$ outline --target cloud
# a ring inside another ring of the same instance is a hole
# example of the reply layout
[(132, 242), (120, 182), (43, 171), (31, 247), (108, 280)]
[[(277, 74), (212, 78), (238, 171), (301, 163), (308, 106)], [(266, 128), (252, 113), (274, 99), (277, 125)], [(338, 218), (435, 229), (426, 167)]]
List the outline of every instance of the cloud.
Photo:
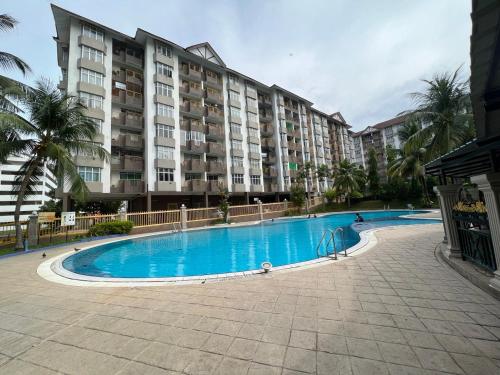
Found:
[[(420, 79), (431, 78), (434, 73), (453, 70), (464, 63), (464, 75), (469, 76), (469, 39), (471, 28), (470, 14), (471, 6), (470, 1), (443, 0), (439, 1), (341, 0), (285, 0), (209, 1), (201, 0), (160, 2), (152, 0), (81, 1), (59, 0), (56, 4), (133, 36), (138, 26), (184, 46), (209, 41), (229, 67), (267, 84), (275, 83), (313, 102), (316, 108), (328, 113), (340, 111), (356, 130), (391, 117), (411, 106), (407, 93), (423, 88)], [(2, 35), (2, 49), (17, 54), (33, 65), (35, 74), (30, 80), (40, 75), (48, 76), (57, 82), (59, 74), (56, 61), (55, 44), (51, 38), (55, 33), (49, 2), (19, 1), (5, 4), (4, 10), (22, 22), (14, 33)], [(26, 13), (26, 3), (30, 4), (30, 11)]]

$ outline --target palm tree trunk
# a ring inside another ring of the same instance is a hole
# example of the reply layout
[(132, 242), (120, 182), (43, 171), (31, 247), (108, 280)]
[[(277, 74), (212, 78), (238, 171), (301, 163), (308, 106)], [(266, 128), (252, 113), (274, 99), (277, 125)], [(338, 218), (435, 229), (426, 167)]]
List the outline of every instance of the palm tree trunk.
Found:
[(21, 183), (20, 189), (19, 189), (15, 207), (14, 217), (16, 238), (15, 250), (23, 249), (23, 235), (20, 220), (20, 216), (22, 204), (24, 200), (26, 190), (29, 184), (30, 179), (38, 163), (38, 158), (28, 168)]
[(424, 194), (425, 199), (426, 203), (430, 203), (430, 200), (429, 195), (427, 190), (427, 186), (425, 178), (425, 176), (420, 176), (420, 183), (421, 183)]
[(350, 193), (347, 193), (347, 198), (348, 208), (352, 207), (351, 206), (350, 201)]

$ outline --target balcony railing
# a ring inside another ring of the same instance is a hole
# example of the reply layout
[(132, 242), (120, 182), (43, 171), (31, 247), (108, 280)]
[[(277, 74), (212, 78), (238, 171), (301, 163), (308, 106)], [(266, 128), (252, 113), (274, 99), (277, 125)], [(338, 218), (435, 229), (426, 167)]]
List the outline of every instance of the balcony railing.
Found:
[(144, 169), (144, 159), (141, 157), (129, 155), (124, 155), (119, 158), (117, 163), (112, 163), (111, 167), (116, 170), (137, 171), (143, 171)]
[(194, 159), (190, 160), (184, 160), (182, 164), (182, 169), (186, 171), (201, 173), (205, 172), (206, 165), (205, 161), (201, 160)]
[(112, 140), (112, 146), (129, 148), (142, 149), (143, 147), (143, 138), (141, 137), (133, 137), (129, 135), (120, 135), (116, 138)]
[(181, 105), (180, 108), (181, 111), (192, 115), (199, 116), (201, 117), (203, 114), (203, 107), (200, 105), (195, 104), (190, 102), (186, 102)]
[(194, 97), (197, 98), (201, 98), (203, 93), (201, 88), (197, 88), (187, 85), (189, 86), (181, 86), (180, 89), (180, 93), (185, 95), (186, 96)]
[(207, 125), (207, 136), (210, 137), (219, 139), (223, 139), (224, 137), (224, 130), (222, 126), (213, 126), (209, 125), (208, 127)]
[(112, 125), (125, 126), (133, 128), (142, 129), (143, 127), (143, 118), (138, 116), (134, 116), (126, 115), (128, 114), (122, 112), (116, 117), (112, 117)]
[(205, 99), (209, 101), (212, 101), (218, 103), (223, 103), (223, 98), (221, 94), (216, 94), (216, 93), (205, 90)]
[(195, 70), (185, 65), (183, 66), (182, 66), (179, 72), (182, 76), (198, 81), (201, 81), (201, 71)]
[(208, 142), (207, 145), (207, 153), (216, 155), (221, 156), (222, 156), (225, 154), (225, 150), (222, 144), (213, 142)]
[(111, 193), (143, 193), (144, 191), (144, 181), (140, 180), (119, 180), (117, 185), (115, 185), (111, 186)]
[(271, 136), (274, 134), (274, 130), (272, 126), (270, 125), (261, 124), (260, 126), (261, 134), (265, 136)]
[(223, 121), (224, 118), (223, 111), (219, 109), (214, 107), (208, 106), (205, 111), (205, 115), (207, 118), (207, 120), (219, 121)]
[(222, 162), (216, 161), (209, 161), (207, 164), (207, 172), (217, 174), (225, 174), (227, 170), (226, 164)]
[(187, 141), (185, 146), (182, 146), (182, 148), (186, 151), (190, 151), (194, 153), (204, 153), (206, 149), (206, 144), (202, 142), (190, 140), (191, 141)]
[(182, 187), (183, 192), (184, 191), (191, 192), (205, 192), (207, 188), (207, 182), (208, 181), (195, 179), (196, 180), (192, 180), (186, 181)]
[(194, 131), (204, 133), (205, 129), (205, 128), (201, 121), (195, 120), (182, 119), (180, 128), (187, 131)]
[(211, 180), (213, 181), (208, 181), (207, 186), (207, 191), (212, 192), (218, 192), (227, 188), (227, 184), (223, 181), (219, 181)]

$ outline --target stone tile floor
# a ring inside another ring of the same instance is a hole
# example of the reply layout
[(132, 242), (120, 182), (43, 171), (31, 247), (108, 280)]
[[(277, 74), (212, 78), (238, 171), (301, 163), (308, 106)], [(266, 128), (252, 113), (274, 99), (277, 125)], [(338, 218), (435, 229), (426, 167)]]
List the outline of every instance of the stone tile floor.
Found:
[[(434, 251), (442, 236), (442, 225), (429, 225), (424, 227), (408, 227), (378, 232), (378, 245), (364, 254), (342, 261), (313, 268), (242, 279), (196, 285), (132, 288), (104, 288), (72, 287), (47, 282), (35, 273), (41, 259), (40, 254), (31, 254), (0, 260), (0, 374), (230, 374), (326, 374), (500, 374), (500, 303), (476, 288), (436, 258)], [(48, 256), (59, 254), (64, 250), (50, 250)]]

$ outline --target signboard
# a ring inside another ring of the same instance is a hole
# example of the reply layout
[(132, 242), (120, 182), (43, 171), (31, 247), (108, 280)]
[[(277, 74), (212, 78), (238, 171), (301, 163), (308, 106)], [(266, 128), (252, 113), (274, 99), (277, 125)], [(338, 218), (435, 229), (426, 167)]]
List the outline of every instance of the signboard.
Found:
[(55, 212), (39, 212), (38, 215), (38, 221), (41, 222), (51, 222), (55, 221), (56, 216)]
[(61, 226), (73, 226), (75, 225), (76, 217), (75, 212), (62, 212), (61, 215)]

